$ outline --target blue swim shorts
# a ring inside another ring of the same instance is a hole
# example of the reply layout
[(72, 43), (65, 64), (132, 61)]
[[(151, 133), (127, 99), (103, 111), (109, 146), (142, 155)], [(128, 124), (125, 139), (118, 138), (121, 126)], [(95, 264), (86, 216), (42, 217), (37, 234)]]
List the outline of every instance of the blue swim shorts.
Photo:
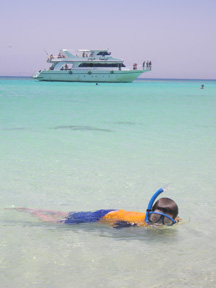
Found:
[(71, 212), (69, 213), (67, 218), (64, 221), (64, 223), (68, 224), (72, 224), (89, 223), (96, 222), (103, 218), (105, 215), (112, 211), (117, 211), (114, 209), (105, 210), (101, 209), (94, 212), (89, 212), (91, 211), (85, 212)]

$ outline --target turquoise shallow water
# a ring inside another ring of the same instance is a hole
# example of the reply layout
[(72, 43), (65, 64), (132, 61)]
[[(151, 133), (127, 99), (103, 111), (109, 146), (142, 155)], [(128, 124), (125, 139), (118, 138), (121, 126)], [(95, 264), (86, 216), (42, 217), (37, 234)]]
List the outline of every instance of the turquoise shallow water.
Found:
[[(1, 78), (0, 83), (0, 142), (1, 160), (0, 219), (1, 231), (0, 262), (2, 287), (65, 287), (139, 287), (215, 287), (216, 273), (215, 246), (214, 242), (216, 235), (215, 229), (216, 195), (215, 185), (216, 163), (216, 118), (215, 114), (216, 100), (216, 81), (139, 81), (129, 84), (106, 84), (74, 83), (45, 83), (27, 79)], [(131, 228), (119, 230), (97, 224), (71, 226), (43, 223), (27, 214), (4, 209), (15, 206), (70, 211), (118, 208), (129, 210), (144, 211), (152, 194), (160, 187), (168, 183), (171, 183), (164, 195), (174, 199), (179, 205), (180, 215), (184, 223), (170, 228), (154, 229)], [(201, 84), (205, 84), (205, 90), (200, 89)]]

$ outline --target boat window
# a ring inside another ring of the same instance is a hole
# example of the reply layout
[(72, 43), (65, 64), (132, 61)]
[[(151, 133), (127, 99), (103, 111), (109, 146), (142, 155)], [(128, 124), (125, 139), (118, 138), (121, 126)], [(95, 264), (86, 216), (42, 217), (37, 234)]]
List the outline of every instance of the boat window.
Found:
[(120, 67), (124, 67), (126, 66), (122, 63), (82, 63), (78, 66), (81, 67), (101, 67), (105, 68), (114, 67), (118, 68)]
[(110, 55), (111, 53), (106, 52), (108, 51), (99, 51), (101, 52), (97, 53), (97, 55), (106, 56), (106, 55)]

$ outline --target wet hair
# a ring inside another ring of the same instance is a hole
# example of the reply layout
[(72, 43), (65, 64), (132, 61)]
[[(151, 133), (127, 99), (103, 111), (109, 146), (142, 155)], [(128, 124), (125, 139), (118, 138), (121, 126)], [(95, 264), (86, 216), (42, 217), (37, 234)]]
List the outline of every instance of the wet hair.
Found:
[(173, 216), (173, 220), (174, 219), (177, 217), (178, 213), (178, 207), (176, 203), (172, 199), (168, 198), (160, 198), (153, 206), (152, 211), (159, 210), (165, 214), (169, 214)]

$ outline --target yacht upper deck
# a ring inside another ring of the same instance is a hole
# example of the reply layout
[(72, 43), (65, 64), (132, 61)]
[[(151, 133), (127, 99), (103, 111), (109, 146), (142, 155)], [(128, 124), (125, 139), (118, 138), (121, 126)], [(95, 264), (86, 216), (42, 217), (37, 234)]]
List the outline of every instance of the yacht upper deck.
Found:
[(71, 50), (67, 49), (61, 49), (56, 57), (52, 53), (47, 60), (47, 62), (51, 63), (56, 62), (80, 62), (93, 61), (100, 62), (109, 61), (114, 62), (123, 63), (123, 59), (114, 58), (111, 56), (111, 52), (108, 52), (108, 49), (98, 50), (87, 50), (85, 49), (75, 50), (75, 52), (71, 52)]

